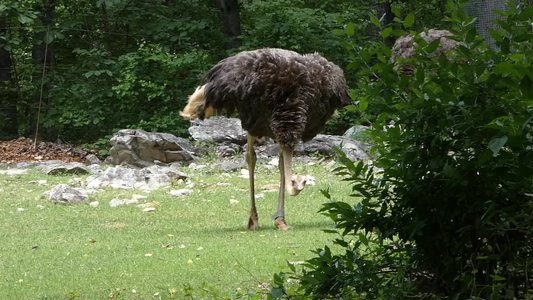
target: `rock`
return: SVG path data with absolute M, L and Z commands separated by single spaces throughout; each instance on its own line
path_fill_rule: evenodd
M 368 126 L 360 125 L 356 125 L 345 131 L 346 132 L 342 135 L 345 137 L 350 138 L 357 140 L 358 140 L 361 138 L 366 138 L 366 134 L 365 131 L 370 130 L 370 127 Z
M 303 151 L 299 154 L 307 154 L 305 155 L 316 153 L 327 156 L 335 156 L 336 154 L 332 147 L 337 147 L 344 151 L 348 158 L 355 160 L 368 160 L 369 157 L 364 148 L 369 146 L 365 144 L 365 143 L 353 140 L 352 139 L 340 136 L 325 135 L 319 134 L 313 139 L 307 142 L 303 143 L 303 149 L 296 148 L 295 152 Z
M 232 157 L 239 153 L 240 152 L 242 152 L 242 147 L 239 145 L 234 143 L 224 142 L 222 142 L 224 143 L 218 146 L 216 151 L 219 157 Z
M 93 208 L 97 208 L 99 206 L 99 202 L 97 201 L 93 201 L 89 203 L 89 206 Z
M 155 161 L 167 164 L 178 161 L 189 161 L 193 159 L 194 147 L 187 140 L 167 133 L 149 132 L 139 129 L 124 129 L 119 131 L 112 137 L 110 141 L 112 145 L 109 158 L 105 161 L 116 165 L 121 164 L 128 164 L 139 167 L 145 167 L 153 165 Z
M 103 162 L 94 154 L 87 154 L 89 155 L 85 156 L 85 164 L 88 165 L 92 165 L 94 164 L 99 165 Z
M 89 196 L 87 191 L 85 190 L 74 188 L 64 184 L 61 184 L 56 186 L 51 190 L 47 192 L 49 200 L 54 203 L 69 204 L 73 204 L 85 202 Z
M 192 170 L 196 170 L 194 171 L 201 170 L 202 170 L 206 168 L 208 166 L 204 164 L 197 164 L 193 162 L 194 163 L 189 164 L 189 166 L 188 167 Z
M 153 166 L 141 169 L 131 168 L 123 166 L 115 166 L 104 169 L 101 173 L 90 176 L 87 179 L 87 187 L 95 189 L 106 187 L 110 187 L 118 189 L 133 189 L 135 188 L 150 191 L 162 187 L 170 185 L 173 180 L 186 179 L 188 176 L 183 173 L 178 171 L 175 167 L 157 166 Z
M 192 126 L 189 127 L 189 132 L 194 140 L 202 142 L 215 143 L 230 142 L 239 145 L 244 145 L 247 141 L 247 135 L 246 131 L 242 129 L 240 120 L 236 118 L 229 118 L 216 116 L 208 119 L 191 121 Z
M 86 168 L 84 164 L 75 162 L 71 163 L 65 163 L 61 162 L 61 163 L 53 165 L 46 165 L 41 167 L 44 173 L 48 175 L 74 174 L 80 175 L 83 174 L 88 174 L 90 173 L 89 169 Z
M 176 197 L 181 197 L 186 196 L 192 194 L 193 191 L 189 189 L 181 189 L 177 190 L 172 190 L 167 193 L 170 195 Z
M 109 202 L 109 206 L 113 208 L 121 206 L 129 205 L 138 203 L 138 200 L 136 199 L 113 199 Z
M 242 169 L 247 167 L 245 160 L 245 158 L 241 156 L 241 157 L 234 158 L 227 160 L 223 160 L 222 162 L 218 163 L 215 165 L 215 169 L 216 169 L 223 172 L 229 172 Z
M 0 174 L 5 174 L 9 176 L 14 176 L 27 174 L 29 170 L 28 169 L 14 168 L 13 169 L 1 170 L 0 169 Z

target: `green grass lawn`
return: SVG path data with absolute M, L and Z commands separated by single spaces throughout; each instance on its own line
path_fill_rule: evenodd
M 258 166 L 256 189 L 258 194 L 264 194 L 264 198 L 257 199 L 261 230 L 250 232 L 245 230 L 248 212 L 248 180 L 240 177 L 240 172 L 225 174 L 207 169 L 200 171 L 182 170 L 190 176 L 194 192 L 189 196 L 177 198 L 167 195 L 168 189 L 160 189 L 147 194 L 140 191 L 108 189 L 92 195 L 89 201 L 99 201 L 100 205 L 94 208 L 87 204 L 61 205 L 51 203 L 42 195 L 58 183 L 67 183 L 78 176 L 47 176 L 34 169 L 27 174 L 12 176 L 0 173 L 0 299 L 157 299 L 182 298 L 193 288 L 196 299 L 211 296 L 229 297 L 234 291 L 246 294 L 250 290 L 260 291 L 262 287 L 267 287 L 274 273 L 288 269 L 286 262 L 300 262 L 313 256 L 310 251 L 327 243 L 334 237 L 321 231 L 334 225 L 330 219 L 317 213 L 325 199 L 319 190 L 329 187 L 334 195 L 349 195 L 349 187 L 330 171 L 331 167 L 319 164 L 312 165 L 295 164 L 295 173 L 313 175 L 316 179 L 316 185 L 307 187 L 299 196 L 288 198 L 286 202 L 286 218 L 292 229 L 288 231 L 275 230 L 271 217 L 276 208 L 277 192 L 269 192 L 279 179 L 277 168 L 270 170 L 263 165 Z M 156 209 L 152 212 L 144 212 L 135 205 L 110 208 L 109 201 L 114 198 L 127 198 L 134 194 L 148 195 L 142 202 L 154 202 Z M 184 188 L 186 184 L 176 183 L 172 189 Z M 201 294 L 207 289 L 213 290 L 208 294 Z

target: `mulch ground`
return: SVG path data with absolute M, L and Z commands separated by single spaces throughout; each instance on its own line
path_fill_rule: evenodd
M 89 153 L 72 145 L 48 142 L 38 142 L 36 146 L 34 145 L 34 141 L 28 138 L 18 138 L 18 139 L 6 141 L 0 141 L 0 163 L 5 164 L 9 164 L 21 162 L 26 162 L 50 160 L 61 160 L 67 162 L 83 162 L 84 158 Z

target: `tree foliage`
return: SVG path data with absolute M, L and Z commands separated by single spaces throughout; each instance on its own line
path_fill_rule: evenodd
M 350 297 L 365 299 L 441 298 L 464 299 L 521 299 L 531 297 L 533 219 L 530 212 L 533 207 L 533 142 L 532 63 L 533 37 L 530 26 L 533 8 L 518 5 L 503 13 L 504 19 L 499 22 L 501 30 L 491 32 L 499 49 L 493 49 L 477 36 L 472 21 L 457 10 L 448 18 L 455 36 L 462 43 L 451 53 L 436 58 L 431 55 L 439 42 L 427 43 L 417 36 L 418 47 L 414 56 L 399 63 L 415 70 L 412 76 L 401 75 L 390 60 L 391 50 L 381 43 L 361 54 L 369 67 L 361 73 L 360 95 L 373 100 L 367 105 L 379 111 L 370 133 L 375 143 L 376 158 L 371 165 L 362 162 L 354 163 L 341 154 L 341 166 L 336 170 L 352 187 L 354 197 L 360 197 L 362 201 L 354 205 L 335 199 L 334 194 L 324 192 L 331 201 L 321 210 L 335 222 L 339 238 L 333 242 L 344 251 L 334 251 L 327 247 L 317 250 L 314 258 L 306 262 L 303 274 L 299 278 L 304 294 L 319 297 Z M 414 22 L 407 16 L 401 20 L 405 28 Z M 391 31 L 384 27 L 381 34 Z
M 16 106 L 19 117 L 16 131 L 25 136 L 34 134 L 41 79 L 44 84 L 42 110 L 40 120 L 42 139 L 61 139 L 73 142 L 90 142 L 110 134 L 116 129 L 126 127 L 140 127 L 151 130 L 162 130 L 185 136 L 187 125 L 178 119 L 177 112 L 185 105 L 186 97 L 195 87 L 199 78 L 212 64 L 233 52 L 263 47 L 281 47 L 303 52 L 319 52 L 342 66 L 346 63 L 346 49 L 341 45 L 342 37 L 332 32 L 346 21 L 355 21 L 368 13 L 361 9 L 363 1 L 269 1 L 241 1 L 240 9 L 243 32 L 239 48 L 227 50 L 225 46 L 232 44 L 224 34 L 223 22 L 215 2 L 194 0 L 178 1 L 114 0 L 82 1 L 60 0 L 5 0 L 0 5 L 0 17 L 7 20 L 7 32 L 0 32 L 0 46 L 8 51 L 13 58 L 12 71 L 14 80 L 7 88 L 12 92 L 8 97 Z M 35 49 L 49 45 L 49 59 L 45 68 L 43 62 L 35 59 Z M 352 118 L 344 116 L 327 128 L 340 132 L 350 124 Z M 48 19 L 44 18 L 46 4 L 53 8 Z M 0 131 L 0 138 L 7 138 L 4 133 Z

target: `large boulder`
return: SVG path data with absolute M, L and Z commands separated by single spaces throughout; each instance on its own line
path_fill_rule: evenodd
M 90 170 L 83 164 L 78 162 L 74 162 L 68 163 L 60 162 L 56 164 L 50 164 L 41 166 L 41 168 L 45 174 L 50 175 L 73 174 L 81 175 L 84 174 L 90 174 Z
M 195 120 L 191 121 L 191 125 L 189 128 L 189 132 L 195 141 L 211 143 L 232 143 L 243 146 L 247 141 L 247 135 L 246 131 L 242 129 L 240 120 L 236 118 L 229 118 L 216 116 L 203 120 Z
M 89 196 L 89 191 L 77 188 L 74 188 L 64 184 L 61 184 L 56 186 L 46 193 L 48 196 L 49 201 L 54 203 L 67 204 L 75 204 L 79 203 L 86 202 Z
M 101 172 L 88 177 L 87 180 L 87 188 L 92 189 L 99 189 L 107 187 L 118 189 L 138 189 L 148 191 L 171 185 L 172 180 L 186 179 L 187 175 L 179 171 L 177 166 L 173 165 L 167 166 L 154 166 L 156 165 L 140 169 L 120 166 L 109 167 Z
M 117 165 L 120 164 L 127 164 L 139 167 L 145 167 L 153 165 L 157 163 L 187 162 L 193 160 L 194 148 L 188 140 L 167 133 L 149 132 L 139 129 L 124 129 L 119 131 L 111 138 L 110 142 L 112 146 L 109 153 L 110 155 L 106 162 Z
M 365 143 L 348 138 L 343 136 L 339 136 L 319 134 L 313 139 L 304 143 L 303 144 L 301 150 L 306 155 L 317 153 L 327 156 L 337 156 L 333 148 L 338 148 L 346 154 L 348 158 L 355 161 L 360 160 L 368 160 L 369 157 L 366 151 L 368 147 Z

